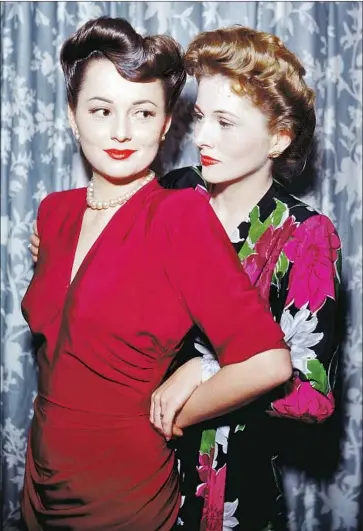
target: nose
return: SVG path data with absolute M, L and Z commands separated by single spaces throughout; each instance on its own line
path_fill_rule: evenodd
M 111 139 L 121 143 L 131 140 L 131 127 L 129 122 L 129 118 L 127 117 L 120 117 L 115 119 L 111 133 Z
M 211 128 L 207 123 L 205 119 L 197 123 L 195 127 L 194 136 L 194 142 L 198 148 L 208 147 L 212 147 L 213 141 L 210 130 Z

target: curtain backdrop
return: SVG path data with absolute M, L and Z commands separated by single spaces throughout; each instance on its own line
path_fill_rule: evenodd
M 1 4 L 2 71 L 1 84 L 1 335 L 2 357 L 1 371 L 2 441 L 2 517 L 4 530 L 18 530 L 19 500 L 22 487 L 27 434 L 32 415 L 32 405 L 36 392 L 36 369 L 29 330 L 20 312 L 20 302 L 33 273 L 31 260 L 27 247 L 28 239 L 40 200 L 48 193 L 80 185 L 84 180 L 82 169 L 67 121 L 64 84 L 59 63 L 59 52 L 62 42 L 85 21 L 103 15 L 125 17 L 141 33 L 166 33 L 172 35 L 185 47 L 197 32 L 237 23 L 275 33 L 300 57 L 308 72 L 307 81 L 316 91 L 317 127 L 313 159 L 295 187 L 296 193 L 329 216 L 337 227 L 343 243 L 342 344 L 338 391 L 338 415 L 324 452 L 328 455 L 338 448 L 337 458 L 326 474 L 320 475 L 290 464 L 285 471 L 285 483 L 288 500 L 291 531 L 358 531 L 361 495 L 362 439 L 362 182 L 362 2 L 184 2 L 6 2 Z M 192 143 L 189 109 L 195 95 L 195 83 L 189 80 L 176 111 L 172 129 L 155 166 L 159 172 L 186 165 L 198 163 L 198 154 Z M 305 451 L 315 453 L 313 444 Z

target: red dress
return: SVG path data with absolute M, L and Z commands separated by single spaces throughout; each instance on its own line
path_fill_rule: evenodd
M 34 416 L 29 436 L 23 503 L 23 514 L 30 531 L 44 530 L 105 531 L 169 531 L 176 520 L 180 502 L 174 453 L 149 422 L 150 395 L 160 383 L 184 336 L 195 322 L 206 332 L 220 357 L 221 365 L 244 360 L 263 350 L 284 346 L 282 332 L 252 287 L 223 229 L 205 198 L 191 190 L 165 191 L 155 179 L 143 188 L 113 216 L 86 256 L 71 284 L 70 276 L 86 203 L 85 188 L 50 194 L 40 205 L 38 219 L 41 247 L 35 274 L 23 300 L 22 309 L 32 331 L 42 343 L 37 355 L 39 367 L 39 393 L 34 405 Z M 180 257 L 190 257 L 189 261 L 182 261 Z

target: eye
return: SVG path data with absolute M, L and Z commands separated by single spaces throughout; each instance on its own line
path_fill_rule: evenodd
M 147 119 L 155 116 L 155 113 L 149 110 L 143 109 L 136 111 L 134 114 L 135 117 L 139 119 Z
M 195 110 L 193 111 L 192 112 L 193 121 L 194 120 L 197 122 L 201 121 L 203 119 L 203 115 L 199 112 Z
M 90 113 L 102 118 L 108 117 L 111 113 L 111 112 L 109 109 L 105 108 L 96 108 L 90 110 Z
M 233 127 L 234 124 L 231 123 L 221 119 L 219 119 L 218 122 L 221 127 L 221 128 L 226 129 L 232 127 Z

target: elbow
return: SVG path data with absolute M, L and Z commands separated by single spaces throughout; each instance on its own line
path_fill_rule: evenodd
M 292 378 L 293 373 L 293 369 L 291 361 L 290 351 L 287 349 L 279 349 L 275 353 L 272 371 L 272 375 L 274 380 L 274 385 L 277 386 L 281 385 Z

